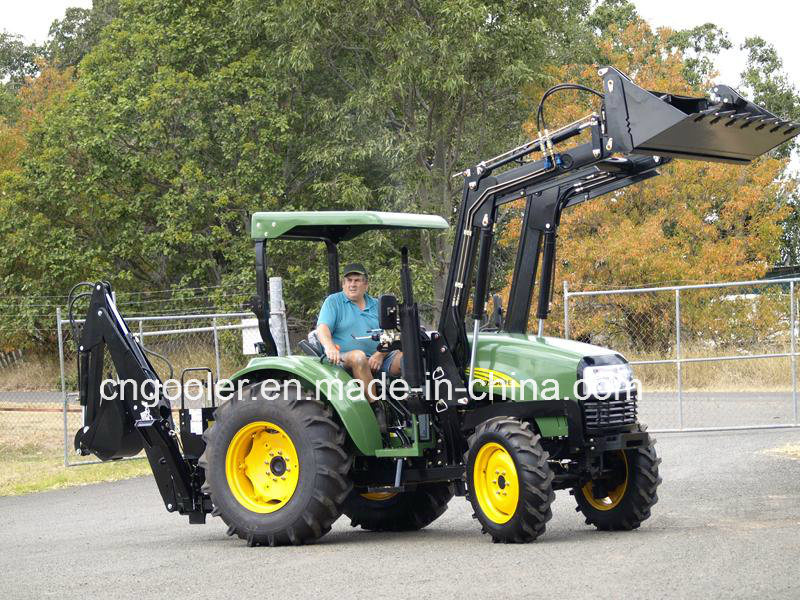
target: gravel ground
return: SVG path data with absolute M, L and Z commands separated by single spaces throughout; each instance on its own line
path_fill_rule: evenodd
M 465 500 L 456 498 L 443 516 L 424 531 L 402 534 L 369 533 L 353 529 L 343 517 L 318 544 L 296 548 L 247 548 L 243 541 L 227 537 L 219 518 L 204 526 L 190 526 L 185 518 L 165 512 L 153 480 L 145 478 L 0 499 L 0 563 L 3 597 L 200 598 L 240 596 L 267 598 L 409 598 L 413 597 L 504 598 L 558 597 L 573 598 L 800 598 L 796 564 L 800 553 L 800 461 L 768 450 L 800 443 L 800 430 L 763 431 L 660 435 L 657 447 L 662 457 L 660 499 L 650 520 L 635 532 L 603 533 L 585 525 L 568 493 L 559 491 L 546 536 L 529 545 L 499 545 L 482 536 Z

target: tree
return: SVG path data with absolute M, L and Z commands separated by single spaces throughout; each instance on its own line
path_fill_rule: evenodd
M 662 176 L 566 211 L 561 221 L 558 272 L 573 289 L 633 287 L 682 281 L 702 282 L 760 278 L 780 255 L 781 223 L 787 213 L 786 188 L 797 189 L 797 181 L 779 183 L 788 161 L 766 156 L 745 166 L 679 160 L 664 166 Z M 702 95 L 710 82 L 687 77 L 687 61 L 674 32 L 667 30 L 652 31 L 647 24 L 640 20 L 619 31 L 613 27 L 599 40 L 598 51 L 603 64 L 611 64 L 635 77 L 638 86 L 677 94 Z M 625 348 L 637 343 L 641 349 L 663 349 L 671 343 L 670 331 L 674 331 L 672 298 L 664 295 L 648 298 L 613 298 L 605 306 L 615 315 L 611 324 L 599 320 L 601 311 L 587 310 L 573 325 L 573 334 L 607 344 L 615 329 L 623 337 L 614 339 L 615 347 Z M 568 93 L 554 96 L 547 114 L 558 115 L 561 124 L 591 111 L 591 100 Z M 560 79 L 597 86 L 596 66 L 560 68 Z M 532 135 L 536 127 L 533 118 L 527 126 Z
M 92 8 L 88 9 L 72 7 L 66 9 L 64 17 L 53 22 L 50 28 L 48 39 L 45 45 L 50 62 L 62 68 L 77 66 L 85 55 L 99 43 L 101 32 L 111 21 L 119 15 L 119 0 L 93 0 Z
M 345 126 L 336 134 L 336 145 L 356 145 L 379 157 L 384 176 L 379 182 L 379 201 L 386 206 L 439 214 L 450 219 L 460 199 L 460 181 L 450 178 L 454 172 L 499 152 L 520 139 L 520 126 L 529 108 L 521 101 L 520 89 L 543 80 L 545 65 L 585 52 L 586 29 L 582 21 L 588 2 L 509 3 L 459 0 L 446 2 L 423 1 L 360 3 L 329 10 L 328 3 L 313 3 L 307 14 L 324 16 L 331 25 L 322 35 L 320 63 L 329 80 L 343 83 L 345 95 L 337 121 Z M 422 244 L 425 264 L 430 269 L 437 307 L 441 302 L 451 241 L 447 236 L 424 236 Z M 304 50 L 311 45 L 307 32 L 302 30 L 297 42 Z M 329 156 L 338 156 L 338 150 L 324 149 Z
M 46 239 L 63 245 L 20 252 L 6 261 L 6 289 L 51 291 L 53 272 L 62 292 L 74 281 L 113 274 L 120 290 L 252 285 L 252 256 L 248 238 L 249 214 L 256 210 L 349 209 L 414 209 L 451 216 L 459 193 L 451 184 L 450 173 L 515 141 L 525 112 L 518 90 L 541 75 L 541 64 L 557 59 L 558 48 L 581 34 L 580 20 L 585 1 L 505 4 L 458 0 L 443 2 L 290 2 L 129 0 L 119 6 L 119 17 L 106 25 L 98 44 L 82 59 L 76 88 L 32 130 L 21 173 L 6 187 L 18 226 L 23 219 L 29 240 Z M 287 295 L 300 315 L 315 312 L 324 293 L 325 268 L 297 264 L 295 249 L 275 244 L 272 264 L 288 276 Z M 440 289 L 450 246 L 445 238 L 424 238 L 424 261 L 418 288 L 424 293 Z M 399 250 L 382 238 L 377 243 L 357 240 L 343 250 L 363 255 L 390 256 Z M 60 24 L 60 33 L 83 30 L 87 15 L 72 12 Z M 397 271 L 379 267 L 377 286 L 391 288 Z

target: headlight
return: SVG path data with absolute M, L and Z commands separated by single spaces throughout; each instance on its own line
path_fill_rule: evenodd
M 605 398 L 617 393 L 629 392 L 635 389 L 633 371 L 629 364 L 616 364 L 612 365 L 585 366 L 582 373 L 583 393 L 584 397 L 596 397 Z

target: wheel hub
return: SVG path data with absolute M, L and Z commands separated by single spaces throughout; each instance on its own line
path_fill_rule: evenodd
M 498 443 L 492 442 L 483 445 L 478 452 L 474 463 L 473 480 L 474 491 L 480 507 L 488 518 L 497 523 L 505 523 L 511 519 L 517 507 L 519 496 L 519 486 L 517 473 L 513 459 L 506 449 Z
M 285 459 L 281 456 L 276 456 L 270 461 L 269 470 L 273 474 L 277 476 L 281 476 L 285 474 L 287 466 Z
M 226 457 L 226 475 L 231 491 L 238 502 L 251 511 L 259 513 L 269 513 L 280 509 L 290 500 L 296 490 L 299 478 L 299 461 L 297 451 L 289 435 L 281 428 L 273 423 L 262 421 L 257 421 L 244 426 L 234 436 L 229 446 Z

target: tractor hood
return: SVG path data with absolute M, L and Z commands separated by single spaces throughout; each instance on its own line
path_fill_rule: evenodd
M 475 377 L 486 383 L 491 375 L 495 381 L 505 381 L 507 385 L 506 392 L 511 400 L 524 400 L 557 399 L 574 396 L 574 386 L 578 376 L 578 365 L 586 357 L 606 357 L 605 362 L 626 362 L 624 357 L 609 349 L 566 339 L 551 337 L 538 337 L 533 335 L 500 333 L 481 333 L 478 342 Z M 559 393 L 554 397 L 555 382 Z M 547 380 L 552 380 L 549 384 L 545 384 Z M 481 389 L 480 385 L 476 385 L 476 389 Z

